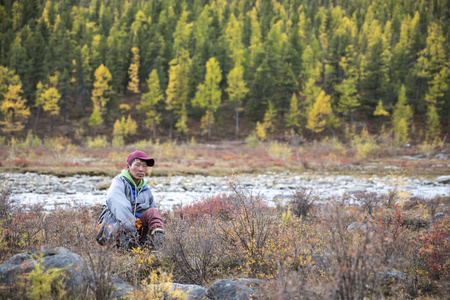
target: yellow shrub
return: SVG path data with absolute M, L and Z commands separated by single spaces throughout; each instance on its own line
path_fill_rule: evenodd
M 134 300 L 138 300 L 151 299 L 156 300 L 177 299 L 184 300 L 188 299 L 188 294 L 184 292 L 180 289 L 174 288 L 173 282 L 172 275 L 159 270 L 153 270 L 147 279 L 142 282 L 142 288 L 138 290 L 133 294 L 128 295 L 127 299 Z
M 272 142 L 274 143 L 270 143 L 268 152 L 269 156 L 276 159 L 287 160 L 292 156 L 292 151 L 289 145 L 284 143 Z
M 367 130 L 363 130 L 360 136 L 355 136 L 353 139 L 353 143 L 352 143 L 356 150 L 357 156 L 360 158 L 366 158 L 370 153 L 371 152 L 378 147 L 374 139 L 369 136 Z
M 254 134 L 252 134 L 248 136 L 245 140 L 249 148 L 254 148 L 259 144 L 259 140 L 257 136 Z
M 96 137 L 93 139 L 89 137 L 87 140 L 87 147 L 90 148 L 102 149 L 107 147 L 108 144 L 106 138 L 107 137 L 101 136 L 97 137 Z
M 123 137 L 124 136 L 118 135 L 116 136 L 114 136 L 112 140 L 112 146 L 115 148 L 119 148 L 124 146 L 125 144 Z
M 27 287 L 27 294 L 30 299 L 63 299 L 66 295 L 65 286 L 64 286 L 62 274 L 65 270 L 64 268 L 53 268 L 46 270 L 41 265 L 43 260 L 41 256 L 35 265 L 35 268 L 28 274 L 27 279 L 30 281 L 31 285 Z

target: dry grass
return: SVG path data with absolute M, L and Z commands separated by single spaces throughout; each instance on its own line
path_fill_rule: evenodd
M 228 183 L 233 193 L 200 200 L 194 204 L 181 210 L 164 212 L 167 239 L 161 252 L 150 252 L 145 249 L 136 249 L 129 252 L 118 252 L 114 245 L 100 247 L 95 241 L 96 220 L 101 208 L 97 206 L 43 211 L 42 206 L 21 206 L 8 200 L 8 183 L 2 183 L 0 205 L 6 213 L 1 216 L 0 229 L 0 257 L 3 262 L 19 252 L 57 245 L 66 247 L 82 256 L 94 273 L 96 288 L 87 292 L 80 299 L 108 298 L 113 291 L 111 275 L 119 276 L 133 286 L 140 287 L 142 282 L 156 282 L 159 275 L 180 283 L 192 283 L 207 286 L 219 278 L 257 277 L 267 281 L 259 298 L 264 299 L 320 299 L 332 297 L 341 299 L 390 297 L 397 298 L 440 298 L 448 294 L 450 275 L 449 217 L 434 223 L 429 217 L 430 211 L 450 213 L 450 203 L 445 199 L 435 199 L 427 202 L 420 199 L 410 199 L 400 206 L 390 200 L 391 194 L 380 198 L 364 193 L 357 195 L 360 205 L 350 205 L 345 197 L 307 211 L 307 217 L 298 217 L 288 212 L 295 210 L 298 203 L 294 202 L 288 207 L 269 208 L 258 197 L 249 193 L 241 187 L 238 180 L 233 179 Z M 384 274 L 394 270 L 401 271 L 406 278 L 387 280 Z M 0 295 L 14 291 L 20 294 L 20 285 L 1 290 Z M 351 231 L 346 227 L 354 222 L 358 224 Z M 423 227 L 412 225 L 424 219 Z
M 244 143 L 224 142 L 209 144 L 140 141 L 133 145 L 129 145 L 118 148 L 106 147 L 93 148 L 72 145 L 69 140 L 59 139 L 52 140 L 36 145 L 28 140 L 16 141 L 14 145 L 0 146 L 0 172 L 32 172 L 62 176 L 77 174 L 113 176 L 125 166 L 125 159 L 130 152 L 139 149 L 155 157 L 156 165 L 150 171 L 152 175 L 161 176 L 196 174 L 218 176 L 247 173 L 260 173 L 268 171 L 323 171 L 347 174 L 364 173 L 368 174 L 387 175 L 388 171 L 383 167 L 388 166 L 401 168 L 410 174 L 431 177 L 448 174 L 450 168 L 446 161 L 435 159 L 434 155 L 440 152 L 448 153 L 450 147 L 445 144 L 443 149 L 435 148 L 420 160 L 409 160 L 404 156 L 413 156 L 421 153 L 421 147 L 400 148 L 391 146 L 380 146 L 368 153 L 366 158 L 361 158 L 352 144 L 344 144 L 337 141 L 325 140 L 321 142 L 306 143 L 298 146 L 275 142 L 260 143 L 257 147 L 251 148 Z

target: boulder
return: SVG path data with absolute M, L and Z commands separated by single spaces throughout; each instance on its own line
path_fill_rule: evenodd
M 4 263 L 0 265 L 0 282 L 6 285 L 14 285 L 19 277 L 33 270 L 40 257 L 42 256 L 41 266 L 43 266 L 45 270 L 56 268 L 63 268 L 65 269 L 63 281 L 68 291 L 75 292 L 86 286 L 86 284 L 90 285 L 94 282 L 92 273 L 86 265 L 83 259 L 77 254 L 71 252 L 67 249 L 62 247 L 47 248 L 43 253 L 31 252 L 21 253 L 16 255 Z
M 120 277 L 114 276 L 112 278 L 112 287 L 114 291 L 113 295 L 112 296 L 113 299 L 129 299 L 130 294 L 132 294 L 134 290 L 134 288 L 130 285 L 123 281 Z
M 183 284 L 173 283 L 174 290 L 175 289 L 181 289 L 183 292 L 188 294 L 188 300 L 207 300 L 206 293 L 206 289 L 202 287 L 197 285 Z
M 226 299 L 231 300 L 238 300 L 251 299 L 255 296 L 257 292 L 257 288 L 265 282 L 258 279 L 249 279 L 241 278 L 239 279 L 225 279 L 216 281 L 212 284 L 209 287 L 206 291 L 206 295 L 209 299 L 218 300 Z
M 446 175 L 448 176 L 443 176 L 437 177 L 435 180 L 434 178 L 434 182 L 444 184 L 450 183 L 450 175 Z
M 450 214 L 441 212 L 439 212 L 435 214 L 434 219 L 436 221 L 441 221 L 445 219 L 445 217 L 448 217 L 446 216 L 450 217 Z

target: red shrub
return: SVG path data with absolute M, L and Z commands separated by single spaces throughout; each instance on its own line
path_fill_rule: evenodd
M 82 165 L 78 162 L 64 162 L 63 165 L 65 167 L 77 167 Z
M 418 237 L 417 241 L 421 246 L 419 250 L 419 256 L 425 263 L 428 269 L 429 275 L 433 278 L 438 280 L 441 279 L 450 279 L 450 232 L 444 227 L 439 227 L 436 223 L 433 230 L 429 232 L 421 233 Z
M 32 165 L 32 163 L 26 159 L 22 158 L 19 158 L 11 160 L 11 164 L 18 167 L 26 167 Z
M 231 201 L 230 196 L 226 194 L 221 194 L 219 195 L 211 196 L 201 199 L 201 200 L 183 207 L 182 210 L 182 215 L 187 218 L 195 220 L 203 218 L 206 215 L 216 217 L 227 220 L 231 219 L 235 213 L 236 209 L 234 206 L 233 201 Z

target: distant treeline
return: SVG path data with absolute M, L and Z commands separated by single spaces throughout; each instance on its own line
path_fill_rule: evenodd
M 94 130 L 106 120 L 115 122 L 114 135 L 133 133 L 138 118 L 155 136 L 161 120 L 170 120 L 170 133 L 184 134 L 189 130 L 187 123 L 190 118 L 201 120 L 202 127 L 211 136 L 211 127 L 218 118 L 236 118 L 236 135 L 241 117 L 256 123 L 259 131 L 270 131 L 275 126 L 298 134 L 328 132 L 361 121 L 380 124 L 387 120 L 398 143 L 406 141 L 415 123 L 420 125 L 421 137 L 431 140 L 439 135 L 450 119 L 450 0 L 255 0 L 185 0 L 79 0 L 0 0 L 0 126 L 4 132 L 24 131 L 24 121 L 36 130 L 40 113 L 53 117 L 66 121 L 68 115 L 89 119 L 89 124 Z M 226 105 L 233 109 L 219 110 Z

